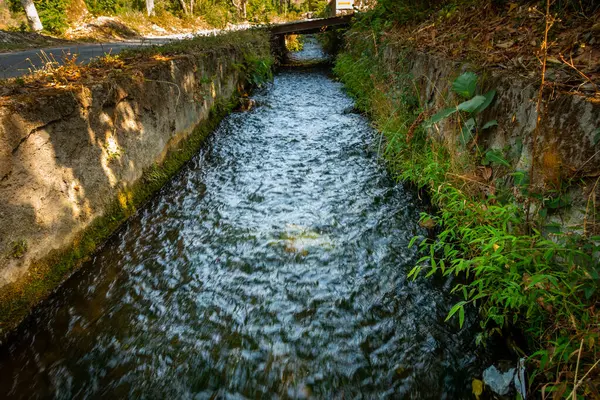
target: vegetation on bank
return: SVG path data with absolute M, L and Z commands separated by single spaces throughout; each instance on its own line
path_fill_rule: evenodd
M 206 138 L 223 118 L 237 105 L 243 93 L 235 93 L 231 99 L 220 99 L 215 102 L 206 121 L 201 124 L 187 137 L 170 150 L 163 162 L 145 170 L 141 179 L 121 191 L 104 215 L 94 220 L 75 240 L 70 248 L 54 252 L 42 259 L 34 261 L 27 274 L 15 282 L 2 287 L 0 294 L 0 339 L 17 326 L 36 304 L 46 297 L 70 275 L 80 267 L 109 236 L 141 206 L 147 201 L 191 158 L 197 153 Z M 259 31 L 245 31 L 210 37 L 205 37 L 176 42 L 166 46 L 127 51 L 116 57 L 107 57 L 90 66 L 80 66 L 71 64 L 30 76 L 10 80 L 7 85 L 13 98 L 42 95 L 46 92 L 81 90 L 82 85 L 144 80 L 144 72 L 161 63 L 166 63 L 181 54 L 199 56 L 207 52 L 221 53 L 233 49 L 244 55 L 244 63 L 233 66 L 242 72 L 247 88 L 264 84 L 272 78 L 272 59 L 268 35 Z M 7 257 L 20 258 L 27 250 L 27 242 L 16 242 Z
M 22 77 L 6 79 L 0 87 L 0 102 L 4 101 L 1 96 L 16 96 L 20 95 L 31 96 L 34 90 L 74 90 L 82 84 L 100 83 L 108 79 L 115 79 L 119 77 L 133 78 L 137 75 L 143 74 L 143 70 L 154 64 L 159 64 L 168 62 L 179 57 L 198 56 L 206 52 L 215 52 L 234 49 L 243 53 L 248 63 L 253 59 L 262 65 L 253 65 L 257 68 L 264 64 L 268 64 L 269 71 L 272 62 L 270 58 L 265 59 L 260 55 L 270 51 L 268 33 L 258 29 L 233 32 L 216 36 L 199 37 L 171 42 L 161 46 L 150 46 L 125 50 L 114 56 L 110 55 L 103 57 L 84 65 L 78 64 L 76 56 L 65 58 L 63 65 L 59 65 L 50 61 L 42 68 Z M 252 76 L 254 69 L 249 69 L 248 73 Z M 259 49 L 255 47 L 263 46 Z
M 475 307 L 481 315 L 480 343 L 484 345 L 491 335 L 508 335 L 516 330 L 524 334 L 527 343 L 513 342 L 512 347 L 517 354 L 528 357 L 531 373 L 529 377 L 530 389 L 557 398 L 585 398 L 600 395 L 600 357 L 597 353 L 600 335 L 600 286 L 600 233 L 597 225 L 589 224 L 580 232 L 561 233 L 558 227 L 547 226 L 548 215 L 566 205 L 561 193 L 530 179 L 529 171 L 514 171 L 503 153 L 478 147 L 478 134 L 497 122 L 481 120 L 480 113 L 485 107 L 493 107 L 494 90 L 483 91 L 480 79 L 473 73 L 462 74 L 454 81 L 452 87 L 455 103 L 442 110 L 426 110 L 420 99 L 420 93 L 408 71 L 409 60 L 386 58 L 385 47 L 393 44 L 407 55 L 425 43 L 413 39 L 421 33 L 423 27 L 456 26 L 457 21 L 469 19 L 479 10 L 486 10 L 479 27 L 496 18 L 507 18 L 515 26 L 526 28 L 526 21 L 512 19 L 509 14 L 517 7 L 535 8 L 539 3 L 464 0 L 444 1 L 381 0 L 376 8 L 360 18 L 346 35 L 346 46 L 336 61 L 335 72 L 355 98 L 359 108 L 370 115 L 384 138 L 383 154 L 393 174 L 400 180 L 409 181 L 428 191 L 438 211 L 435 215 L 422 215 L 422 225 L 437 228 L 436 240 L 415 238 L 412 244 L 420 247 L 422 257 L 409 276 L 441 274 L 458 276 L 460 281 L 452 290 L 462 299 L 450 309 L 448 317 L 463 325 L 466 307 Z M 530 30 L 542 29 L 537 56 L 546 56 L 544 35 L 548 33 L 548 20 L 557 21 L 559 12 L 562 25 L 571 23 L 570 19 L 593 18 L 590 27 L 598 20 L 598 4 L 593 1 L 557 1 L 552 3 L 548 14 L 542 9 L 542 21 L 535 20 Z M 450 36 L 477 37 L 471 30 L 447 31 L 437 28 L 435 33 L 442 38 L 435 44 L 457 42 Z M 444 129 L 456 129 L 454 141 L 441 140 L 431 127 L 442 121 L 451 121 L 444 125 Z M 598 211 L 593 197 L 589 199 L 587 221 L 594 221 Z M 592 78 L 579 75 L 580 82 L 596 82 Z M 538 63 L 530 72 L 540 76 L 541 68 Z M 563 181 L 562 189 L 578 182 Z M 473 62 L 483 59 L 474 56 L 468 58 Z M 493 172 L 494 184 L 489 182 Z
M 304 37 L 301 35 L 291 34 L 293 35 L 286 35 L 285 40 L 285 46 L 287 51 L 290 52 L 298 52 L 302 50 L 304 46 Z
M 163 34 L 190 31 L 201 28 L 224 28 L 227 24 L 244 22 L 257 23 L 268 23 L 273 21 L 298 19 L 309 13 L 319 14 L 325 11 L 327 4 L 327 0 L 302 0 L 298 1 L 284 0 L 148 0 L 9 0 L 0 4 L 0 29 L 23 32 L 40 29 L 32 26 L 31 19 L 26 17 L 23 1 L 31 1 L 34 5 L 45 33 L 71 38 L 93 37 L 112 29 L 115 37 L 132 36 L 146 33 Z M 103 19 L 94 17 L 111 17 Z

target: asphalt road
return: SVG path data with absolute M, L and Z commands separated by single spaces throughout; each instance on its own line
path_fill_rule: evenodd
M 23 51 L 7 53 L 0 53 L 0 79 L 4 79 L 23 75 L 40 68 L 50 61 L 54 61 L 61 64 L 67 54 L 77 54 L 77 62 L 86 64 L 95 58 L 101 57 L 107 54 L 116 54 L 124 49 L 144 46 L 161 45 L 176 40 L 180 40 L 182 37 L 166 37 L 164 38 L 155 38 L 113 43 L 93 44 L 75 44 L 68 46 L 55 47 L 42 49 L 35 49 Z

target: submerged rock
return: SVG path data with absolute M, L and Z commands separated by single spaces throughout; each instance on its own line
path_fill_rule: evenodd
M 503 398 L 511 398 L 518 393 L 522 399 L 526 399 L 525 359 L 521 358 L 515 367 L 511 361 L 502 361 L 486 369 L 483 373 L 483 381 L 490 391 Z
M 343 115 L 352 114 L 361 114 L 361 112 L 357 107 L 353 105 L 353 106 L 346 107 L 342 112 Z
M 508 394 L 511 388 L 515 374 L 515 368 L 511 368 L 507 371 L 503 372 L 497 369 L 496 366 L 492 365 L 483 372 L 483 380 L 488 387 L 495 393 L 502 396 Z
M 255 107 L 256 103 L 254 99 L 248 98 L 243 96 L 240 100 L 239 110 L 242 111 L 248 111 Z

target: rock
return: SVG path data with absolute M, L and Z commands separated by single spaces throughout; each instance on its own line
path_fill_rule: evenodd
M 342 112 L 342 114 L 346 115 L 349 114 L 360 114 L 361 112 L 356 107 L 352 106 L 348 107 L 346 107 Z
M 509 393 L 513 379 L 515 375 L 515 368 L 510 368 L 507 372 L 502 372 L 493 365 L 484 371 L 483 376 L 483 380 L 488 387 L 495 393 L 499 395 L 503 396 Z
M 240 99 L 240 105 L 239 107 L 240 111 L 248 111 L 255 107 L 257 105 L 256 104 L 255 100 L 245 97 L 244 97 Z

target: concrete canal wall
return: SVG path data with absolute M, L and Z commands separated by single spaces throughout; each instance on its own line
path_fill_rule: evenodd
M 478 118 L 482 121 L 496 121 L 497 126 L 478 132 L 477 145 L 482 154 L 489 150 L 494 150 L 503 155 L 510 165 L 509 172 L 528 176 L 532 162 L 535 162 L 535 190 L 553 194 L 562 193 L 569 203 L 569 207 L 563 207 L 550 217 L 550 222 L 561 225 L 564 230 L 582 232 L 597 229 L 590 202 L 595 202 L 600 193 L 600 185 L 595 184 L 600 173 L 600 104 L 596 99 L 556 90 L 545 94 L 539 126 L 536 135 L 537 101 L 539 86 L 537 80 L 498 70 L 480 68 L 466 62 L 454 62 L 436 55 L 412 51 L 391 44 L 382 49 L 382 64 L 389 76 L 407 76 L 418 96 L 418 101 L 425 109 L 437 111 L 462 101 L 452 92 L 452 81 L 463 72 L 474 71 L 478 74 L 481 93 L 495 89 L 496 95 L 492 104 Z M 451 149 L 461 149 L 458 144 L 460 127 L 451 118 L 438 123 L 439 129 L 432 129 L 432 133 Z M 531 154 L 532 142 L 537 134 L 536 155 Z M 512 181 L 504 184 L 512 185 Z
M 193 46 L 187 51 L 177 50 L 175 55 L 155 54 L 132 57 L 133 67 L 115 64 L 119 69 L 105 67 L 96 78 L 62 85 L 60 81 L 25 83 L 25 87 L 0 98 L 0 291 L 3 326 L 0 331 L 23 313 L 17 310 L 37 301 L 58 284 L 144 201 L 155 191 L 190 157 L 197 151 L 203 139 L 243 93 L 254 64 L 268 64 L 271 57 L 268 36 L 257 32 L 234 34 L 213 44 Z

